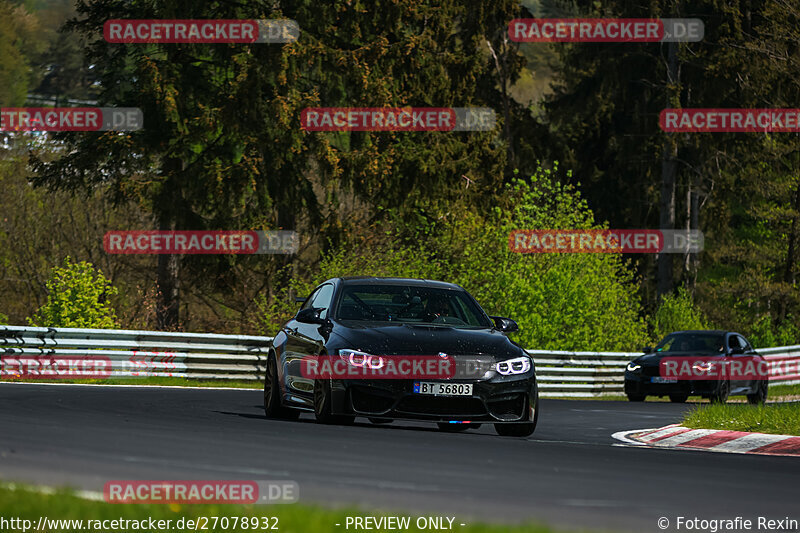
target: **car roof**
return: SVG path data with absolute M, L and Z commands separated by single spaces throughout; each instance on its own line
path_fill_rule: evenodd
M 342 277 L 338 279 L 345 285 L 363 284 L 376 285 L 388 285 L 411 286 L 415 286 L 437 288 L 455 290 L 465 290 L 457 284 L 433 280 L 408 278 L 388 277 L 360 276 L 351 276 L 349 277 Z
M 670 334 L 693 333 L 711 333 L 718 334 L 731 333 L 735 333 L 727 330 L 681 330 L 679 331 L 675 331 L 670 333 Z

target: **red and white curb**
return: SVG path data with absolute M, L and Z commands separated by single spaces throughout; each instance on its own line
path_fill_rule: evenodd
M 627 444 L 663 448 L 699 450 L 732 453 L 741 453 L 765 455 L 800 456 L 800 437 L 788 435 L 779 435 L 722 430 L 692 429 L 681 426 L 677 424 L 673 424 L 659 428 L 623 431 L 615 433 L 612 437 Z

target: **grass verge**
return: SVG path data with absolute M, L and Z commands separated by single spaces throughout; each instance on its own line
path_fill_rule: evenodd
M 756 405 L 740 404 L 705 405 L 689 412 L 682 421 L 683 426 L 696 429 L 716 429 L 751 432 L 792 435 L 800 435 L 800 403 L 786 403 L 782 404 Z
M 313 506 L 292 504 L 286 505 L 235 505 L 111 504 L 79 498 L 66 489 L 50 494 L 43 494 L 18 485 L 13 488 L 0 486 L 0 516 L 7 520 L 13 518 L 31 521 L 29 531 L 36 528 L 40 517 L 45 517 L 50 520 L 82 520 L 83 524 L 49 524 L 41 529 L 60 533 L 68 531 L 117 531 L 150 530 L 145 523 L 145 528 L 122 527 L 123 522 L 117 527 L 111 527 L 110 521 L 100 528 L 87 523 L 88 520 L 154 520 L 172 520 L 160 531 L 179 531 L 184 530 L 201 531 L 279 531 L 283 533 L 340 533 L 344 531 L 347 517 L 364 516 L 380 516 L 386 513 L 365 512 L 354 508 L 331 510 Z M 475 523 L 455 517 L 452 528 L 467 533 L 553 533 L 557 531 L 546 526 L 533 524 L 506 526 Z M 410 527 L 406 531 L 431 531 L 417 528 L 415 523 L 418 516 L 435 516 L 436 512 L 419 515 L 393 512 L 392 516 L 411 516 Z M 239 526 L 246 517 L 249 525 L 253 517 L 257 518 L 258 528 L 232 527 L 235 516 Z M 223 527 L 222 517 L 228 517 L 227 527 Z M 179 530 L 178 523 L 183 518 L 183 527 Z M 188 519 L 195 522 L 190 527 L 187 523 Z M 218 517 L 215 529 L 213 517 Z

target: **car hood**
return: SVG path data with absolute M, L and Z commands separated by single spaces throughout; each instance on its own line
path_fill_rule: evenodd
M 641 364 L 649 366 L 654 365 L 658 365 L 663 358 L 684 357 L 698 357 L 709 358 L 724 357 L 723 354 L 716 352 L 693 352 L 656 352 L 643 355 L 637 358 L 636 361 Z
M 372 324 L 348 325 L 336 324 L 332 333 L 332 341 L 336 341 L 337 348 L 348 348 L 379 355 L 433 355 L 443 352 L 449 355 L 491 355 L 498 361 L 523 355 L 524 350 L 495 329 L 460 329 L 446 326 L 400 325 L 376 325 Z

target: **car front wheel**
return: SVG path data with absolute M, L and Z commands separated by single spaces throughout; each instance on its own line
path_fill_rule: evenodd
M 711 403 L 716 404 L 722 404 L 726 403 L 729 396 L 730 390 L 730 383 L 726 380 L 724 380 L 719 382 L 716 392 L 709 397 Z
M 266 372 L 264 386 L 264 410 L 267 418 L 288 419 L 297 419 L 300 414 L 298 410 L 287 408 L 282 405 L 280 397 L 280 388 L 278 380 L 276 360 L 274 354 L 269 354 L 266 368 Z
M 747 399 L 748 403 L 753 404 L 761 404 L 765 403 L 768 395 L 768 380 L 761 380 L 758 384 L 756 392 L 747 395 Z
M 332 409 L 331 390 L 329 381 L 324 379 L 316 379 L 314 382 L 314 409 L 316 421 L 323 424 L 337 424 L 348 425 L 354 423 L 355 416 L 337 415 L 332 414 Z

